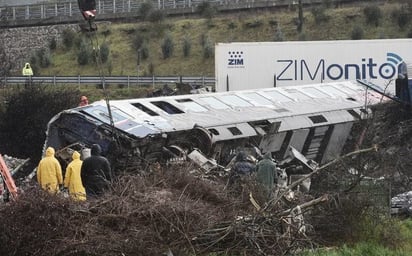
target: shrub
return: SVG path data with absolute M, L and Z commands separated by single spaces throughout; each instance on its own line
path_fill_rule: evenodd
M 72 47 L 76 37 L 76 33 L 71 29 L 69 28 L 62 30 L 62 41 L 64 46 L 68 49 L 70 49 Z
M 212 42 L 208 39 L 205 44 L 203 48 L 203 57 L 207 59 L 213 57 L 214 55 L 214 47 Z
M 191 42 L 190 37 L 186 36 L 183 39 L 183 47 L 182 45 L 183 55 L 184 57 L 188 57 L 190 56 L 191 46 Z
M 150 75 L 154 75 L 155 69 L 155 67 L 153 63 L 150 63 L 148 66 L 148 70 Z
M 101 45 L 100 50 L 100 58 L 102 62 L 102 63 L 106 63 L 108 61 L 110 52 L 109 45 L 105 42 Z
M 383 16 L 382 13 L 381 9 L 376 5 L 369 5 L 371 6 L 366 6 L 363 10 L 366 20 L 366 23 L 372 25 L 379 26 L 381 20 Z
M 312 8 L 311 12 L 314 18 L 316 24 L 321 24 L 323 22 L 327 22 L 330 18 L 330 16 L 329 16 L 325 13 L 326 9 L 325 7 L 321 6 L 320 7 L 316 7 Z
M 56 38 L 53 37 L 50 41 L 49 43 L 49 47 L 51 50 L 55 50 L 57 47 L 57 43 Z
M 40 67 L 45 68 L 49 67 L 51 63 L 51 57 L 50 52 L 49 50 L 45 48 L 42 48 L 36 51 L 37 59 L 37 64 L 41 65 L 40 66 Z
M 146 20 L 149 15 L 152 11 L 153 10 L 153 6 L 151 2 L 143 2 L 140 6 L 138 10 L 138 15 L 144 20 Z
M 363 38 L 364 31 L 362 27 L 358 25 L 354 25 L 356 26 L 352 29 L 351 35 L 351 39 L 354 40 L 359 40 Z
M 149 53 L 150 55 L 149 48 L 146 42 L 144 42 L 141 47 L 139 51 L 140 58 L 143 60 L 145 60 L 149 58 Z
M 200 3 L 196 8 L 196 10 L 201 16 L 206 18 L 209 19 L 213 18 L 216 14 L 218 9 L 209 2 L 203 1 L 205 2 Z
M 163 11 L 159 9 L 153 11 L 148 15 L 147 20 L 149 20 L 151 22 L 156 23 L 160 23 L 165 19 L 165 15 Z
M 45 139 L 45 135 L 44 131 L 49 120 L 56 114 L 62 110 L 77 106 L 79 95 L 78 90 L 63 89 L 60 86 L 58 90 L 43 86 L 31 86 L 21 90 L 14 90 L 13 94 L 8 94 L 6 100 L 8 102 L 5 113 L 1 116 L 2 124 L 0 128 L 1 141 L 2 147 L 7 148 L 8 153 L 16 157 L 20 157 L 25 158 L 30 157 L 31 160 L 37 163 L 40 158 Z
M 174 44 L 172 36 L 169 33 L 164 39 L 162 44 L 161 46 L 164 60 L 172 56 L 173 54 L 174 48 Z
M 146 37 L 142 34 L 140 33 L 136 33 L 133 38 L 132 41 L 132 48 L 136 50 L 139 50 L 142 46 L 145 41 L 146 41 Z
M 274 41 L 284 41 L 284 36 L 282 31 L 280 25 L 278 25 L 276 30 L 275 33 L 274 37 Z
M 78 64 L 83 65 L 85 65 L 89 63 L 92 56 L 90 48 L 88 44 L 87 44 L 84 39 L 80 44 L 79 53 L 78 51 L 77 60 Z
M 400 8 L 392 11 L 391 15 L 391 19 L 402 29 L 406 27 L 409 23 L 410 21 L 410 17 L 412 14 L 406 9 L 408 8 Z

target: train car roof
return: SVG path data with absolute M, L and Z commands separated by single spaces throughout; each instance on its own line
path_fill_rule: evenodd
M 336 111 L 349 111 L 358 110 L 365 107 L 365 104 L 375 104 L 381 101 L 382 97 L 376 94 L 354 81 L 339 82 L 305 85 L 226 92 L 145 98 L 118 100 L 111 100 L 110 103 L 113 120 L 116 127 L 138 137 L 144 137 L 150 134 L 183 130 L 187 130 L 197 126 L 208 128 L 209 127 L 229 125 L 251 122 L 257 122 L 261 120 L 271 120 L 297 116 L 308 115 L 315 116 L 319 114 Z M 76 108 L 68 111 L 80 112 L 105 123 L 110 124 L 106 101 L 101 100 L 84 107 Z

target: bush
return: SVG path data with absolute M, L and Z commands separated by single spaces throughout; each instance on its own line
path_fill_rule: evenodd
M 183 55 L 184 57 L 188 57 L 190 56 L 191 46 L 191 42 L 190 37 L 186 36 L 183 39 L 183 47 L 182 45 Z
M 356 26 L 352 29 L 351 35 L 351 39 L 354 40 L 359 40 L 363 38 L 364 31 L 362 27 L 358 25 L 354 25 Z
M 365 14 L 366 22 L 367 24 L 372 25 L 379 26 L 381 20 L 383 16 L 382 13 L 381 9 L 376 5 L 369 5 L 371 6 L 366 6 L 363 10 L 364 16 Z
M 326 22 L 330 19 L 330 15 L 329 17 L 326 13 L 325 14 L 326 8 L 322 6 L 320 7 L 316 7 L 312 8 L 311 12 L 314 18 L 316 24 L 321 24 L 322 22 Z
M 146 41 L 146 37 L 140 33 L 136 33 L 133 38 L 132 41 L 132 48 L 136 50 L 136 51 L 140 49 L 145 41 Z
M 149 20 L 151 22 L 156 23 L 160 23 L 165 19 L 165 15 L 163 11 L 159 9 L 153 11 L 148 15 L 147 20 Z
M 171 35 L 167 35 L 164 39 L 162 44 L 161 46 L 164 60 L 172 56 L 173 54 L 174 49 L 174 45 L 173 38 L 172 39 Z
M 146 42 L 144 42 L 141 47 L 139 51 L 140 58 L 143 60 L 144 60 L 148 59 L 150 54 L 149 49 L 149 48 Z
M 392 11 L 391 15 L 391 19 L 402 29 L 406 27 L 410 22 L 410 17 L 412 14 L 406 9 L 408 8 L 400 8 Z
M 80 44 L 80 48 L 77 56 L 77 60 L 78 64 L 82 65 L 86 65 L 90 62 L 90 58 L 92 57 L 91 51 L 89 45 L 83 40 Z
M 65 49 L 70 49 L 73 45 L 76 38 L 76 34 L 72 29 L 68 28 L 62 31 L 62 39 L 63 45 L 67 48 Z
M 107 62 L 109 58 L 110 50 L 108 44 L 105 42 L 101 45 L 100 50 L 100 58 L 102 62 L 102 63 L 106 63 Z
M 40 66 L 40 67 L 45 68 L 49 67 L 51 63 L 51 57 L 50 52 L 49 50 L 45 48 L 42 48 L 36 51 L 37 60 L 37 64 L 41 65 Z
M 207 59 L 213 57 L 214 55 L 214 46 L 212 42 L 208 39 L 205 44 L 203 48 L 203 57 Z
M 196 8 L 196 11 L 203 17 L 209 19 L 213 18 L 216 14 L 218 9 L 209 2 L 203 1 L 205 2 L 200 3 Z
M 45 139 L 45 129 L 49 120 L 56 114 L 62 110 L 77 106 L 79 95 L 78 90 L 62 89 L 54 90 L 54 89 L 42 86 L 33 86 L 20 90 L 15 90 L 14 93 L 7 95 L 6 99 L 8 103 L 5 112 L 1 117 L 0 136 L 1 146 L 7 149 L 8 154 L 18 157 L 25 158 L 30 157 L 31 160 L 37 163 L 40 158 Z
M 151 2 L 143 2 L 140 6 L 138 10 L 138 15 L 144 20 L 146 20 L 149 15 L 152 11 L 153 10 L 153 6 Z
M 55 50 L 57 47 L 57 43 L 56 38 L 53 37 L 50 41 L 49 43 L 49 47 L 51 50 Z
M 278 25 L 276 30 L 275 33 L 274 37 L 274 41 L 284 41 L 284 36 L 280 26 Z

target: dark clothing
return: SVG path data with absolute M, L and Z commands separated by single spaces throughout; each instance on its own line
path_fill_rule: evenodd
M 98 144 L 94 144 L 91 149 L 91 156 L 85 159 L 81 167 L 81 175 L 82 183 L 86 191 L 87 196 L 101 195 L 105 190 L 109 188 L 110 182 L 112 181 L 112 177 L 111 168 L 109 162 L 105 157 L 101 156 L 101 148 Z
M 229 184 L 227 185 L 231 185 L 238 179 L 242 176 L 247 175 L 251 175 L 255 170 L 255 165 L 247 160 L 247 155 L 243 152 L 239 152 L 236 156 L 235 162 L 231 170 L 231 172 L 229 178 Z
M 261 184 L 262 184 L 267 193 L 267 196 L 270 197 L 274 186 L 274 183 L 277 182 L 278 176 L 277 178 L 276 164 L 273 162 L 270 151 L 264 155 L 262 160 L 258 162 L 257 167 L 257 181 Z

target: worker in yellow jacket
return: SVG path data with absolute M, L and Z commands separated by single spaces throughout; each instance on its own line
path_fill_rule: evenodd
M 46 154 L 44 158 L 39 162 L 37 169 L 37 178 L 39 185 L 40 183 L 41 188 L 54 194 L 59 192 L 59 186 L 63 184 L 62 172 L 60 162 L 54 157 L 55 151 L 53 147 L 48 147 L 46 150 Z
M 33 71 L 29 63 L 25 63 L 25 65 L 22 71 L 22 75 L 25 76 L 33 76 Z
M 70 197 L 74 200 L 79 201 L 85 201 L 86 199 L 86 194 L 85 189 L 82 184 L 81 177 L 80 173 L 82 164 L 82 160 L 80 160 L 80 153 L 76 151 L 74 151 L 72 155 L 72 160 L 67 167 L 66 170 L 64 181 L 64 188 L 68 188 Z

